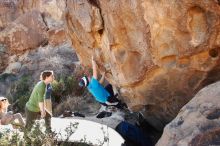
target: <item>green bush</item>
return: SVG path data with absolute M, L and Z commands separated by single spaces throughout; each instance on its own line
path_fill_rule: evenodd
M 23 76 L 16 82 L 12 88 L 12 104 L 14 103 L 16 107 L 16 111 L 23 112 L 24 112 L 24 108 L 26 103 L 28 100 L 31 93 L 31 88 L 33 87 L 29 85 L 32 85 L 32 81 L 31 76 L 27 76 L 25 75 Z
M 84 92 L 84 90 L 78 85 L 78 81 L 79 82 L 77 78 L 79 77 L 74 76 L 70 76 L 66 78 L 66 83 L 65 81 L 66 85 L 66 90 L 68 94 L 71 94 L 75 96 L 79 96 L 83 94 Z
M 5 82 L 5 80 L 10 79 L 12 81 L 14 81 L 16 78 L 17 77 L 13 74 L 7 73 L 3 73 L 5 74 L 1 74 L 0 77 L 0 82 Z
M 58 100 L 62 97 L 64 97 L 68 95 L 79 96 L 80 96 L 84 93 L 84 89 L 79 87 L 78 85 L 78 81 L 76 76 L 69 76 L 65 77 L 61 77 L 57 80 L 55 80 L 52 84 L 53 91 L 52 92 L 52 97 L 54 97 L 56 101 L 58 98 Z
M 91 144 L 86 144 L 86 139 L 83 139 L 79 142 L 68 142 L 71 135 L 72 136 L 75 132 L 79 124 L 80 123 L 70 123 L 70 125 L 65 129 L 65 133 L 66 139 L 65 138 L 63 142 L 58 141 L 58 138 L 61 133 L 57 133 L 53 132 L 51 133 L 47 133 L 43 130 L 45 129 L 42 122 L 37 120 L 31 131 L 26 131 L 26 129 L 23 129 L 22 132 L 19 130 L 15 130 L 10 128 L 4 130 L 4 129 L 0 131 L 0 145 L 3 146 L 22 146 L 26 145 L 26 142 L 24 138 L 23 139 L 24 132 L 26 132 L 29 139 L 30 137 L 31 141 L 31 145 L 34 146 L 78 146 L 91 146 Z
M 5 129 L 7 130 L 2 129 L 0 133 L 0 145 L 3 146 L 10 146 L 8 145 L 15 146 L 20 146 L 22 143 L 23 139 L 21 134 L 17 131 L 12 131 L 9 129 Z
M 64 85 L 65 87 L 63 80 L 54 80 L 52 84 L 52 88 L 53 88 L 52 92 L 52 96 L 56 99 L 62 97 L 64 90 Z

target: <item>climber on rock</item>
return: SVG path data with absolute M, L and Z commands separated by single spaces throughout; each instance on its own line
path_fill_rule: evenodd
M 92 57 L 92 67 L 93 73 L 92 77 L 89 77 L 85 76 L 80 79 L 79 86 L 83 87 L 87 87 L 87 88 L 89 91 L 95 98 L 99 103 L 105 106 L 114 106 L 118 108 L 120 108 L 127 107 L 125 103 L 121 103 L 121 101 L 117 98 L 118 94 L 114 94 L 114 92 L 111 84 L 108 84 L 105 88 L 102 84 L 104 81 L 105 76 L 105 72 L 102 73 L 102 76 L 99 82 L 97 79 L 98 78 L 97 65 L 95 61 L 93 55 Z

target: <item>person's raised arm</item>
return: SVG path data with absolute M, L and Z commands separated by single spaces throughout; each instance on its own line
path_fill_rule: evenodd
M 102 75 L 101 79 L 99 81 L 100 84 L 103 84 L 105 77 L 105 72 L 103 72 Z
M 92 57 L 92 64 L 93 74 L 93 78 L 97 79 L 97 65 L 95 61 L 93 55 Z

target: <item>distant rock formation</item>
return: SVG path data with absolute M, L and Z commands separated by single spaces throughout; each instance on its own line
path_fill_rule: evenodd
M 66 36 L 66 33 L 64 29 L 64 23 L 62 19 L 63 10 L 62 1 L 59 2 L 55 0 L 44 1 L 32 0 L 27 1 L 17 0 L 10 0 L 6 1 L 1 1 L 0 4 L 1 13 L 0 18 L 0 62 L 1 64 L 0 69 L 0 73 L 9 73 L 20 74 L 26 71 L 41 71 L 45 69 L 59 69 L 58 71 L 68 72 L 74 68 L 74 61 L 78 60 L 76 55 L 71 47 L 71 43 Z
M 162 136 L 156 145 L 157 146 L 176 146 L 176 145 L 180 146 L 184 146 L 213 145 L 220 145 L 220 116 L 220 82 L 218 82 L 208 86 L 204 88 L 196 94 L 194 98 L 182 108 L 176 118 L 170 123 L 165 127 L 164 131 Z
M 64 22 L 62 19 L 63 9 L 65 5 L 64 1 L 51 0 L 47 1 L 37 0 L 30 0 L 26 1 L 22 0 L 4 0 L 0 2 L 0 54 L 0 95 L 6 96 L 7 95 L 13 95 L 11 90 L 11 86 L 17 81 L 21 80 L 21 77 L 24 76 L 30 75 L 29 83 L 38 81 L 39 79 L 40 72 L 44 70 L 54 70 L 56 75 L 68 75 L 72 74 L 76 66 L 75 63 L 78 59 L 74 50 L 73 49 L 69 40 L 66 36 L 66 32 L 64 28 Z

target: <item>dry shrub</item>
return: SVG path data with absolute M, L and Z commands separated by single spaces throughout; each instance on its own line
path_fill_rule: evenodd
M 54 106 L 54 112 L 53 110 L 54 116 L 59 116 L 63 114 L 65 110 L 66 111 L 79 112 L 86 115 L 97 113 L 98 109 L 100 108 L 100 104 L 95 101 L 91 95 L 87 93 L 86 95 L 82 96 L 70 96 L 70 95 L 64 99 L 61 103 L 56 106 Z

